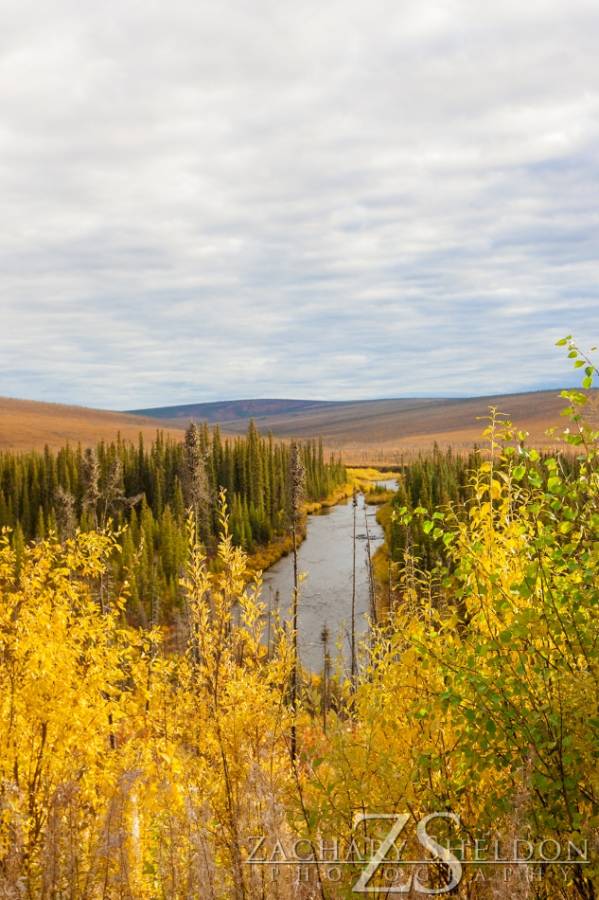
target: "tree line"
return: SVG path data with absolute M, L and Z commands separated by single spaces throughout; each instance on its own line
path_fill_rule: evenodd
M 80 454 L 85 490 L 75 511 L 98 520 L 98 529 L 75 529 L 73 538 L 30 541 L 19 558 L 7 532 L 0 539 L 0 896 L 97 900 L 206 897 L 215 900 L 340 900 L 368 890 L 387 896 L 394 890 L 485 900 L 490 897 L 596 900 L 599 888 L 599 784 L 597 764 L 599 741 L 599 430 L 586 411 L 590 393 L 569 390 L 563 445 L 577 455 L 573 461 L 562 452 L 542 456 L 494 416 L 487 432 L 488 445 L 462 479 L 458 462 L 442 454 L 434 466 L 418 463 L 404 482 L 404 502 L 395 509 L 397 529 L 427 537 L 444 556 L 435 593 L 429 591 L 428 570 L 408 546 L 396 568 L 403 594 L 358 647 L 359 664 L 349 679 L 331 673 L 325 629 L 323 679 L 297 677 L 294 628 L 276 626 L 276 641 L 264 641 L 265 617 L 259 582 L 247 584 L 247 553 L 234 543 L 225 495 L 219 500 L 216 556 L 209 557 L 198 517 L 209 483 L 197 461 L 198 431 L 188 433 L 179 475 L 186 513 L 187 551 L 181 579 L 186 629 L 184 652 L 172 652 L 169 628 L 134 628 L 122 620 L 123 598 L 109 577 L 119 535 L 101 525 L 107 501 L 101 499 L 110 467 L 95 484 L 94 454 Z M 304 484 L 303 451 L 293 446 L 285 476 L 293 513 Z M 587 362 L 584 390 L 599 371 Z M 565 339 L 570 358 L 581 359 L 575 344 Z M 381 866 L 377 851 L 392 842 Z M 430 490 L 430 508 L 417 505 Z
M 442 451 L 436 444 L 431 452 L 422 454 L 402 467 L 402 474 L 389 509 L 384 511 L 382 517 L 389 552 L 392 562 L 401 565 L 407 555 L 417 559 L 419 566 L 429 572 L 440 566 L 447 566 L 450 558 L 449 545 L 438 540 L 442 521 L 449 516 L 455 521 L 464 521 L 474 497 L 474 489 L 481 467 L 489 456 L 488 449 L 475 447 L 466 455 L 454 452 L 451 447 Z M 501 434 L 510 443 L 516 456 L 526 456 L 529 468 L 527 477 L 533 487 L 546 486 L 548 477 L 545 463 L 552 455 L 532 450 L 532 459 L 524 445 L 524 435 L 515 431 L 508 422 L 499 417 L 490 426 L 494 434 Z M 560 471 L 564 477 L 575 478 L 580 466 L 573 452 L 561 452 L 559 456 Z M 496 470 L 505 476 L 506 462 L 498 457 L 495 461 Z M 424 514 L 425 510 L 436 510 L 436 520 L 427 520 Z
M 188 509 L 194 510 L 198 538 L 211 556 L 216 548 L 218 529 L 217 499 L 220 488 L 226 489 L 230 510 L 230 524 L 233 543 L 250 553 L 288 531 L 291 517 L 291 445 L 260 435 L 252 420 L 244 437 L 223 438 L 217 426 L 211 431 L 206 424 L 191 424 L 183 442 L 176 442 L 159 432 L 148 447 L 140 434 L 137 445 L 127 441 L 101 442 L 96 447 L 66 446 L 58 451 L 0 452 L 0 527 L 11 528 L 11 541 L 19 562 L 27 543 L 54 534 L 64 540 L 78 531 L 104 529 L 109 523 L 118 531 L 121 551 L 113 561 L 112 577 L 117 585 L 127 580 L 129 618 L 139 623 L 170 621 L 180 605 L 179 581 L 184 563 L 187 544 L 185 525 Z M 311 440 L 297 446 L 305 472 L 305 500 L 320 501 L 346 480 L 345 466 L 335 457 L 326 460 L 321 441 Z

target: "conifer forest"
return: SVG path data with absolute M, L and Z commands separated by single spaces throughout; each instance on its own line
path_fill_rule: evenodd
M 218 430 L 192 424 L 179 444 L 158 436 L 150 446 L 121 442 L 42 453 L 3 453 L 0 458 L 0 897 L 90 900 L 347 898 L 362 893 L 425 895 L 594 899 L 598 888 L 599 765 L 599 438 L 591 408 L 595 367 L 568 338 L 565 349 L 586 364 L 583 387 L 564 392 L 565 422 L 555 452 L 540 452 L 498 411 L 491 411 L 478 448 L 467 456 L 437 448 L 403 463 L 394 492 L 377 507 L 387 538 L 373 562 L 375 611 L 350 667 L 339 661 L 323 627 L 322 667 L 309 672 L 298 654 L 297 625 L 304 589 L 296 558 L 310 504 L 330 497 L 348 503 L 367 487 L 367 473 L 348 470 L 317 441 L 297 444 L 260 436 L 252 423 L 245 437 L 223 439 Z M 266 642 L 261 572 L 249 564 L 255 550 L 284 539 L 294 573 L 291 620 L 272 622 L 273 639 Z
M 599 900 L 599 0 L 151 0 L 7 0 L 0 22 L 0 900 Z
M 230 510 L 229 523 L 233 543 L 249 553 L 287 534 L 291 515 L 290 446 L 260 435 L 251 421 L 245 438 L 222 439 L 217 428 L 193 424 L 187 429 L 184 441 L 176 443 L 158 434 L 149 447 L 141 437 L 137 445 L 122 440 L 89 448 L 67 446 L 57 452 L 0 453 L 0 527 L 9 528 L 18 566 L 26 544 L 52 534 L 64 540 L 77 532 L 110 528 L 118 537 L 120 552 L 112 561 L 110 574 L 117 586 L 127 582 L 129 620 L 144 624 L 170 621 L 181 608 L 180 578 L 187 551 L 186 517 L 190 509 L 194 513 L 198 537 L 209 555 L 215 552 L 219 535 L 218 497 L 221 490 L 226 491 Z M 310 503 L 324 500 L 347 481 L 345 467 L 334 457 L 325 461 L 322 443 L 314 439 L 298 447 L 304 473 L 304 499 Z

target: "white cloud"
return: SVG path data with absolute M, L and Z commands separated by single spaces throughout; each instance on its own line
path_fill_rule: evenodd
M 0 43 L 0 298 L 2 305 L 0 393 L 123 408 L 239 396 L 357 397 L 502 391 L 557 384 L 568 377 L 551 344 L 566 331 L 597 341 L 599 68 L 596 57 L 599 10 L 594 2 L 391 2 L 206 2 L 81 4 L 59 0 L 48 6 L 24 2 L 4 12 Z

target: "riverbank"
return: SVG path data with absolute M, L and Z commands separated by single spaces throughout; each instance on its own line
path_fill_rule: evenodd
M 391 521 L 392 509 L 390 498 L 377 510 L 376 520 L 381 527 L 384 535 L 384 540 L 374 553 L 372 559 L 372 565 L 377 621 L 382 621 L 388 614 L 391 608 L 392 580 L 392 562 L 389 550 L 389 529 Z
M 392 509 L 391 502 L 397 490 L 375 483 L 382 480 L 388 482 L 391 477 L 398 481 L 401 476 L 401 472 L 395 471 L 385 471 L 369 468 L 354 471 L 365 473 L 361 476 L 367 478 L 367 484 L 363 490 L 366 503 L 371 506 L 377 506 L 376 521 L 381 526 L 385 541 L 375 550 L 371 561 L 374 586 L 374 595 L 377 621 L 381 621 L 387 614 L 391 605 L 391 563 L 388 540 Z M 374 479 L 371 473 L 376 473 Z
M 393 491 L 383 489 L 379 491 L 373 489 L 373 483 L 400 477 L 400 473 L 380 470 L 372 467 L 362 468 L 351 468 L 347 467 L 348 481 L 334 489 L 329 495 L 321 500 L 303 504 L 300 528 L 297 536 L 298 546 L 305 540 L 307 529 L 307 517 L 333 507 L 353 496 L 355 491 L 364 493 L 366 502 L 372 505 L 386 503 L 393 495 Z M 248 555 L 247 572 L 249 579 L 258 572 L 265 572 L 278 561 L 292 552 L 293 544 L 291 535 L 287 534 L 279 536 L 263 547 L 259 547 L 254 553 Z
M 247 573 L 249 577 L 260 571 L 264 572 L 281 559 L 293 551 L 293 540 L 291 534 L 284 534 L 277 537 L 268 544 L 259 548 L 253 553 L 248 555 Z M 303 504 L 300 524 L 296 539 L 298 547 L 305 540 L 307 529 L 307 517 L 317 513 L 326 508 L 332 507 L 352 496 L 354 489 L 354 481 L 349 481 L 337 488 L 320 501 L 312 501 Z

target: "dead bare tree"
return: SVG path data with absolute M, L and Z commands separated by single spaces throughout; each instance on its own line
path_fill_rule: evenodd
M 294 442 L 291 447 L 290 462 L 291 528 L 293 560 L 293 581 L 292 618 L 292 672 L 291 693 L 292 719 L 290 749 L 292 761 L 295 761 L 297 754 L 297 743 L 296 720 L 298 696 L 298 676 L 299 672 L 298 649 L 298 625 L 299 579 L 297 545 L 298 529 L 304 492 L 305 470 L 299 446 Z
M 356 524 L 357 502 L 357 494 L 354 487 L 352 503 L 353 509 L 353 536 L 352 540 L 353 544 L 352 551 L 353 560 L 352 565 L 352 590 L 351 613 L 351 678 L 352 688 L 355 684 L 356 676 L 356 652 L 355 639 L 356 635 L 355 620 L 356 588 Z
M 186 506 L 193 511 L 198 539 L 205 541 L 208 534 L 208 521 L 211 504 L 211 494 L 206 465 L 206 455 L 200 430 L 196 423 L 191 423 L 185 432 L 184 451 L 184 468 L 182 480 Z
M 100 479 L 101 475 L 100 466 L 95 448 L 85 448 L 82 464 L 82 478 L 84 491 L 83 496 L 83 510 L 89 513 L 94 528 L 98 527 L 98 504 L 100 497 Z
M 72 493 L 59 485 L 55 491 L 54 500 L 58 532 L 60 539 L 64 541 L 74 535 L 77 521 L 75 507 L 75 499 Z
M 329 690 L 330 668 L 331 666 L 328 646 L 329 638 L 329 631 L 326 623 L 322 629 L 320 637 L 323 649 L 323 663 L 322 686 L 322 705 L 323 731 L 326 736 L 327 730 L 327 717 L 329 705 Z

